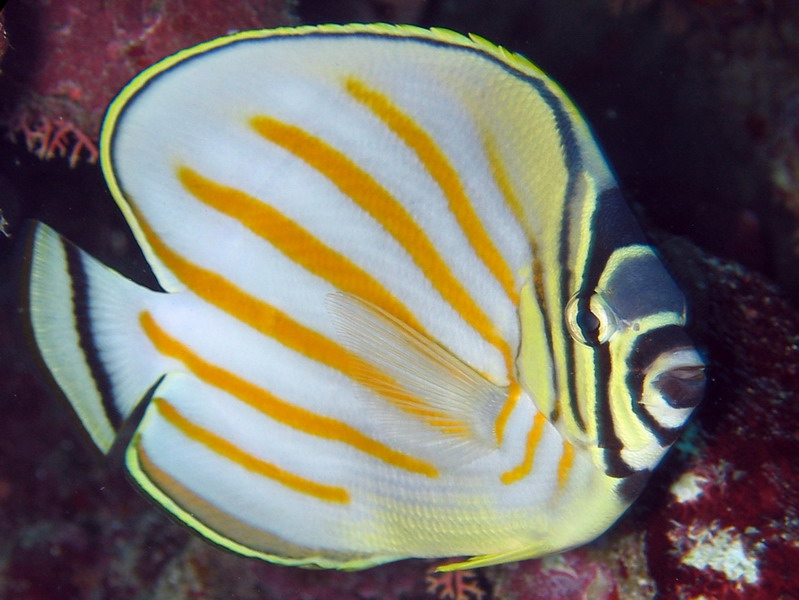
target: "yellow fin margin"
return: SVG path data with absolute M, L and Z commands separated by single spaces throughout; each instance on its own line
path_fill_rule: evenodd
M 528 559 L 543 556 L 549 552 L 543 547 L 529 546 L 524 548 L 504 553 L 495 554 L 472 557 L 464 561 L 440 565 L 436 568 L 436 572 L 447 572 L 459 570 L 479 568 Z
M 371 556 L 362 556 L 350 554 L 323 553 L 314 549 L 294 547 L 290 549 L 294 555 L 290 557 L 264 551 L 232 539 L 199 518 L 160 488 L 148 472 L 147 465 L 148 458 L 141 448 L 141 433 L 154 413 L 148 409 L 143 418 L 125 452 L 125 463 L 135 482 L 163 509 L 186 526 L 195 531 L 212 543 L 240 555 L 263 560 L 276 564 L 313 569 L 335 569 L 353 571 L 369 568 L 399 559 L 400 557 L 379 555 Z M 170 375 L 159 384 L 159 388 L 163 388 Z M 257 536 L 269 536 L 259 530 Z M 290 546 L 287 541 L 282 544 Z M 277 544 L 281 541 L 276 537 Z M 252 532 L 249 537 L 255 537 Z

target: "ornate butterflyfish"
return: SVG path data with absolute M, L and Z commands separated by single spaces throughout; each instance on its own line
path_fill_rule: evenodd
M 406 26 L 348 24 L 240 32 L 184 50 L 150 67 L 129 83 L 109 107 L 101 135 L 101 165 L 106 180 L 161 288 L 151 290 L 118 274 L 39 223 L 31 233 L 28 299 L 31 330 L 43 362 L 101 452 L 122 444 L 127 469 L 143 491 L 188 527 L 231 551 L 287 565 L 356 569 L 410 557 L 472 557 L 447 568 L 489 565 L 552 553 L 590 541 L 608 528 L 635 498 L 703 395 L 703 360 L 686 334 L 686 300 L 641 231 L 584 119 L 559 86 L 526 59 L 476 36 Z

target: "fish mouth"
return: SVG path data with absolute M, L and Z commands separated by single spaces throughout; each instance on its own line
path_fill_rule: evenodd
M 652 385 L 659 391 L 670 406 L 677 409 L 692 408 L 697 406 L 703 398 L 707 380 L 705 366 L 694 348 L 686 348 L 675 351 L 669 361 L 675 364 L 657 376 Z

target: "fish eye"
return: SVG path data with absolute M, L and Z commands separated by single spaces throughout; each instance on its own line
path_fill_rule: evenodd
M 600 294 L 596 293 L 588 297 L 578 294 L 573 297 L 566 306 L 565 313 L 567 328 L 572 338 L 584 345 L 595 346 L 606 343 L 618 329 L 618 322 L 615 314 Z

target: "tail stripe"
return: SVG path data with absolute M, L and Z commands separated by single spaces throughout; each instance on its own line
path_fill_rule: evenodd
M 82 351 L 92 379 L 97 389 L 105 413 L 107 418 L 115 430 L 119 429 L 123 419 L 114 401 L 113 385 L 110 377 L 101 360 L 91 329 L 89 298 L 89 283 L 79 250 L 71 244 L 63 243 L 66 264 L 72 287 L 72 295 L 73 311 L 80 348 Z

